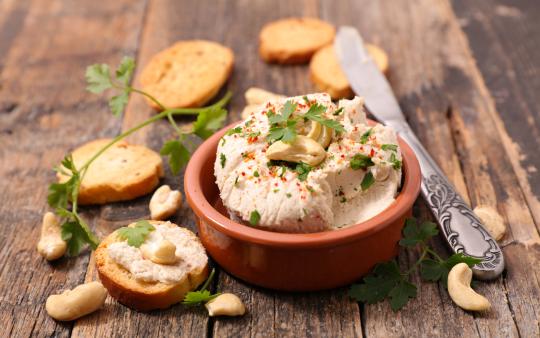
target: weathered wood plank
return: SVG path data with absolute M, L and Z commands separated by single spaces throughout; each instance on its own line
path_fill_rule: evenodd
M 46 203 L 47 185 L 55 178 L 51 168 L 57 164 L 67 150 L 84 141 L 116 130 L 119 123 L 111 119 L 104 102 L 85 92 L 83 76 L 86 65 L 95 60 L 97 55 L 104 62 L 115 62 L 122 53 L 133 53 L 137 41 L 132 37 L 137 35 L 142 8 L 136 4 L 129 6 L 127 0 L 98 4 L 92 1 L 54 2 L 31 1 L 27 2 L 9 2 L 1 4 L 7 11 L 0 14 L 0 85 L 0 189 L 4 192 L 0 198 L 0 235 L 2 239 L 0 258 L 3 262 L 0 271 L 0 286 L 2 293 L 0 308 L 0 323 L 4 334 L 13 336 L 46 335 L 69 336 L 72 323 L 57 323 L 45 314 L 44 304 L 48 295 L 76 285 L 83 281 L 89 256 L 88 252 L 75 259 L 62 259 L 49 265 L 38 255 L 35 248 L 39 234 L 42 214 L 47 210 Z M 85 214 L 90 221 L 98 209 L 90 207 Z M 73 31 L 74 25 L 85 28 Z

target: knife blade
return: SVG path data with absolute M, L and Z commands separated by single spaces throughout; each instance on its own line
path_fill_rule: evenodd
M 334 45 L 339 62 L 354 92 L 365 99 L 366 106 L 376 119 L 394 129 L 413 149 L 419 161 L 422 173 L 421 192 L 430 208 L 438 223 L 442 233 L 451 249 L 456 253 L 460 253 L 483 260 L 472 268 L 475 276 L 481 279 L 492 279 L 498 277 L 504 269 L 504 257 L 498 244 L 485 229 L 482 223 L 447 179 L 442 171 L 418 139 L 408 124 L 388 82 L 368 53 L 361 37 L 357 30 L 353 27 L 344 26 L 339 28 Z

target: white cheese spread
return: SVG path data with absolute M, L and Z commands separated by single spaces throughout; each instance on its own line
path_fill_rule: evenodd
M 357 97 L 352 100 L 341 100 L 336 107 L 327 94 L 312 94 L 310 95 L 269 101 L 226 134 L 219 142 L 214 170 L 222 201 L 233 218 L 239 218 L 248 224 L 272 231 L 296 233 L 305 233 L 336 229 L 364 221 L 378 214 L 394 202 L 401 180 L 401 154 L 395 133 L 391 128 L 378 124 L 370 127 L 367 123 L 362 99 Z M 345 130 L 338 133 L 334 132 L 324 162 L 309 168 L 307 173 L 295 163 L 278 163 L 268 160 L 265 153 L 269 146 L 268 136 L 273 126 L 268 117 L 269 113 L 274 116 L 283 112 L 287 101 L 295 105 L 295 109 L 291 116 L 295 119 L 298 134 L 305 134 L 310 122 L 302 117 L 315 103 L 324 106 L 323 119 L 338 121 Z
M 155 230 L 150 232 L 147 236 L 144 243 L 151 250 L 159 245 L 160 241 L 167 240 L 173 243 L 176 247 L 175 254 L 177 258 L 175 263 L 170 265 L 158 264 L 144 257 L 140 248 L 130 246 L 126 241 L 122 241 L 113 243 L 108 246 L 108 256 L 115 262 L 127 270 L 138 280 L 149 282 L 160 282 L 170 284 L 178 283 L 188 276 L 191 271 L 203 269 L 206 264 L 208 259 L 202 244 L 198 241 L 194 241 L 194 235 L 178 227 L 171 227 L 169 222 L 162 224 L 154 224 Z

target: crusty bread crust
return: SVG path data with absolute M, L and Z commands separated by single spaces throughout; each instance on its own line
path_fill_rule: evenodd
M 324 46 L 329 44 L 333 41 L 335 34 L 335 30 L 333 26 L 319 19 L 313 18 L 287 18 L 266 24 L 262 29 L 259 35 L 259 53 L 263 60 L 270 63 L 291 64 L 307 63 L 315 52 Z
M 353 92 L 346 77 L 341 68 L 333 45 L 328 45 L 315 53 L 310 63 L 310 78 L 319 90 L 326 92 L 334 99 L 352 98 Z M 376 45 L 366 44 L 366 49 L 377 65 L 381 72 L 386 73 L 388 69 L 388 58 L 385 52 Z
M 138 145 L 131 145 L 121 140 L 99 156 L 91 165 L 87 171 L 79 190 L 78 201 L 80 205 L 93 204 L 102 204 L 110 202 L 130 200 L 147 194 L 153 191 L 164 173 L 162 160 L 160 155 L 148 148 Z M 112 139 L 99 139 L 87 143 L 79 147 L 72 152 L 73 160 L 77 168 L 81 168 L 86 162 Z M 68 180 L 69 176 L 58 173 L 59 182 L 64 182 Z
M 95 252 L 95 260 L 99 276 L 103 284 L 111 296 L 121 303 L 131 308 L 141 311 L 147 311 L 155 309 L 164 309 L 183 300 L 186 294 L 190 291 L 194 290 L 205 281 L 208 276 L 208 263 L 202 269 L 192 271 L 181 281 L 175 284 L 167 284 L 159 282 L 151 283 L 138 280 L 132 277 L 131 273 L 110 259 L 107 252 L 107 246 L 120 240 L 114 231 L 102 241 Z M 200 242 L 198 238 L 189 230 L 181 228 L 192 237 L 194 241 Z M 158 221 L 148 221 L 154 224 L 166 223 Z M 175 228 L 177 225 L 170 223 Z
M 214 97 L 230 75 L 233 69 L 234 57 L 232 50 L 215 42 L 200 40 L 191 40 L 178 42 L 153 56 L 149 63 L 145 66 L 141 74 L 140 81 L 145 91 L 152 95 L 166 107 L 171 108 L 200 107 Z M 147 102 L 156 109 L 161 109 L 153 101 L 147 98 Z

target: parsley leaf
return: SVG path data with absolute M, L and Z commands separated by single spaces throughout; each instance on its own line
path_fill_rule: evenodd
M 363 169 L 364 170 L 371 166 L 375 165 L 372 161 L 371 157 L 368 156 L 363 154 L 357 154 L 355 155 L 354 155 L 350 162 L 350 165 L 353 170 Z
M 220 154 L 220 163 L 222 168 L 224 168 L 226 163 L 226 158 L 225 154 L 221 153 Z
M 370 135 L 371 136 L 373 129 L 374 128 L 371 128 L 363 134 L 361 135 L 360 139 L 360 143 L 362 144 L 366 144 L 369 139 Z
M 395 144 L 383 144 L 381 147 L 381 149 L 387 151 L 385 150 L 397 151 L 397 145 Z
M 339 115 L 343 112 L 344 108 L 342 107 L 338 108 L 333 114 L 335 116 Z
M 447 259 L 443 261 L 439 261 L 432 259 L 424 259 L 421 263 L 421 276 L 424 280 L 436 282 L 435 281 L 441 280 L 444 286 L 447 287 L 447 281 L 448 275 L 453 266 L 459 263 L 466 263 L 470 267 L 481 262 L 483 260 L 467 256 L 462 253 L 456 253 Z
M 87 67 L 85 76 L 87 83 L 87 90 L 93 93 L 100 93 L 107 89 L 112 88 L 113 84 L 110 75 L 109 65 L 105 64 L 95 64 Z
M 403 238 L 398 242 L 402 246 L 409 247 L 413 247 L 420 243 L 425 243 L 429 239 L 434 236 L 438 234 L 438 230 L 436 224 L 428 221 L 424 222 L 419 225 L 415 218 L 408 218 L 406 221 L 405 226 L 403 230 Z
M 118 229 L 117 232 L 118 236 L 122 239 L 127 240 L 128 245 L 139 248 L 144 242 L 147 236 L 150 232 L 155 230 L 155 227 L 145 220 L 141 220 L 136 223 L 134 227 L 123 227 Z
M 280 140 L 287 143 L 293 142 L 297 135 L 296 128 L 296 120 L 290 120 L 286 122 L 286 127 L 282 127 L 277 125 L 271 127 L 267 136 L 267 141 L 274 142 Z
M 242 128 L 241 126 L 237 126 L 237 127 L 229 129 L 226 133 L 225 135 L 230 135 L 237 134 L 242 132 Z
M 135 63 L 133 58 L 125 56 L 122 60 L 118 68 L 115 73 L 117 80 L 119 81 L 126 86 L 129 86 L 133 72 L 135 68 Z
M 78 182 L 80 178 L 80 174 L 76 168 L 71 154 L 64 157 L 64 158 L 61 162 L 61 166 L 54 169 L 65 176 L 71 176 L 68 180 L 62 183 L 53 183 L 49 185 L 47 201 L 50 206 L 56 209 L 59 208 L 67 208 L 69 201 L 72 200 Z
M 370 171 L 365 174 L 361 183 L 362 192 L 368 189 L 369 187 L 375 183 L 375 180 L 373 175 Z
M 112 97 L 109 102 L 109 106 L 114 116 L 120 116 L 128 102 L 129 96 L 129 92 L 125 92 L 123 93 Z
M 391 307 L 394 312 L 400 309 L 405 305 L 406 305 L 410 298 L 415 298 L 417 294 L 417 287 L 413 284 L 405 280 L 401 280 L 399 284 L 398 284 L 391 290 L 389 294 Z
M 212 294 L 206 289 L 211 282 L 213 278 L 215 273 L 215 269 L 212 269 L 211 273 L 203 285 L 200 290 L 188 292 L 184 298 L 182 304 L 189 306 L 201 305 L 215 298 L 220 295 L 220 293 Z
M 298 179 L 301 181 L 305 181 L 313 167 L 308 164 L 301 162 L 296 165 L 295 170 L 298 175 Z
M 399 160 L 397 158 L 395 154 L 396 153 L 392 153 L 390 157 L 390 161 L 394 169 L 398 170 L 399 169 L 402 167 L 402 162 Z
M 255 210 L 251 212 L 249 222 L 252 226 L 254 226 L 258 225 L 259 222 L 261 217 L 258 211 L 256 210 Z
M 57 211 L 57 213 L 66 219 L 61 228 L 61 238 L 67 243 L 68 255 L 75 256 L 79 254 L 85 244 L 89 244 L 92 249 L 96 249 L 99 243 L 99 241 L 91 231 L 89 227 L 78 215 L 60 207 Z
M 197 119 L 193 125 L 193 132 L 198 136 L 204 139 L 206 139 L 211 136 L 214 132 L 220 128 L 225 120 L 227 115 L 227 111 L 220 107 L 213 107 L 213 106 L 204 110 L 199 113 Z
M 396 262 L 394 261 L 385 262 L 377 264 L 370 274 L 363 278 L 363 284 L 353 284 L 349 292 L 350 297 L 358 301 L 372 304 L 384 300 L 389 294 L 393 287 L 401 281 L 402 277 Z
M 326 107 L 318 103 L 314 103 L 316 104 L 311 105 L 308 111 L 303 116 L 303 117 L 316 122 L 319 122 L 320 124 L 335 130 L 338 132 L 342 132 L 346 129 L 337 121 L 330 119 L 326 119 L 321 115 L 326 111 Z
M 190 153 L 186 147 L 178 140 L 171 140 L 166 142 L 160 150 L 160 154 L 165 156 L 169 155 L 169 165 L 173 174 L 176 175 L 184 165 L 186 165 L 190 157 Z

